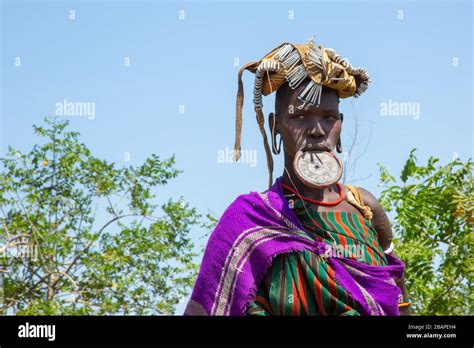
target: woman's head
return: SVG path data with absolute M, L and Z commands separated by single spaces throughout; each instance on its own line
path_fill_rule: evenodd
M 370 81 L 369 75 L 365 69 L 353 67 L 348 61 L 337 54 L 334 50 L 317 45 L 312 38 L 305 44 L 283 43 L 271 51 L 261 59 L 244 65 L 238 72 L 238 89 L 236 101 L 236 132 L 234 150 L 234 157 L 236 161 L 240 159 L 243 102 L 244 98 L 242 76 L 243 72 L 247 70 L 255 74 L 254 91 L 254 107 L 257 121 L 263 140 L 269 175 L 269 185 L 272 185 L 273 160 L 264 124 L 262 97 L 277 91 L 276 106 L 276 116 L 270 113 L 269 123 L 272 130 L 275 122 L 276 132 L 281 133 L 285 146 L 285 161 L 294 157 L 298 149 L 309 148 L 325 148 L 330 151 L 335 147 L 338 152 L 342 152 L 340 138 L 342 115 L 338 113 L 338 98 L 358 97 L 365 92 Z M 304 101 L 306 107 L 298 108 Z
M 302 107 L 303 103 L 298 98 L 302 91 L 311 80 L 307 79 L 298 88 L 294 89 L 290 88 L 288 84 L 281 86 L 276 93 L 275 106 L 275 113 L 270 113 L 269 118 L 269 125 L 272 137 L 276 137 L 277 133 L 281 135 L 284 144 L 285 160 L 291 161 L 299 150 L 321 150 L 332 151 L 337 145 L 337 149 L 340 153 L 340 140 L 342 121 L 342 115 L 339 111 L 339 98 L 336 91 L 327 87 L 323 87 L 320 103 L 318 107 L 307 104 Z

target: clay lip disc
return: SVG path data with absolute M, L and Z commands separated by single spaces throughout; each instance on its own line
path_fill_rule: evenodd
M 304 151 L 300 150 L 296 155 L 293 164 L 294 170 L 297 176 L 303 183 L 309 187 L 318 188 L 324 188 L 330 186 L 339 181 L 342 175 L 342 163 L 332 152 L 326 151 Z

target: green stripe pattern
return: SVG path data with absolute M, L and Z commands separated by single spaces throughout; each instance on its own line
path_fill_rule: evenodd
M 256 297 L 247 310 L 248 315 L 341 315 L 356 316 L 361 314 L 361 308 L 337 282 L 334 271 L 327 262 L 326 258 L 315 254 L 308 250 L 298 252 L 283 254 L 276 256 L 269 272 L 258 289 Z M 369 221 L 357 213 L 338 211 L 318 211 L 310 210 L 306 211 L 301 200 L 294 199 L 294 205 L 293 209 L 301 223 L 314 239 L 330 244 L 335 252 L 332 256 L 349 258 L 373 265 L 386 265 L 387 261 L 383 250 L 379 244 L 376 232 Z

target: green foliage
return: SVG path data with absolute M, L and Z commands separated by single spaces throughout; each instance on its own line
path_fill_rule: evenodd
M 118 168 L 113 164 L 92 156 L 89 149 L 78 140 L 79 133 L 66 130 L 68 122 L 46 118 L 47 127 L 34 127 L 35 133 L 46 140 L 36 145 L 29 153 L 23 154 L 10 147 L 6 157 L 0 160 L 0 313 L 26 315 L 141 314 L 172 314 L 176 304 L 188 293 L 198 269 L 193 262 L 193 244 L 189 237 L 190 228 L 199 224 L 201 216 L 182 199 L 168 201 L 159 207 L 154 201 L 153 189 L 165 185 L 180 172 L 174 168 L 174 158 L 162 160 L 154 154 L 140 166 Z
M 413 313 L 421 315 L 474 315 L 472 296 L 470 289 L 472 282 L 472 230 L 474 201 L 473 196 L 473 178 L 472 174 L 473 164 L 470 158 L 465 164 L 456 159 L 444 166 L 435 166 L 439 160 L 433 157 L 429 158 L 426 166 L 418 165 L 414 149 L 410 154 L 400 175 L 401 183 L 397 184 L 396 180 L 383 165 L 379 165 L 381 170 L 381 180 L 385 188 L 381 195 L 380 201 L 384 208 L 395 213 L 392 229 L 394 230 L 396 250 L 399 257 L 405 262 L 407 287 L 413 303 Z

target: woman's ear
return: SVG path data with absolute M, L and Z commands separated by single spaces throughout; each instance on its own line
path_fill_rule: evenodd
M 275 114 L 272 111 L 270 114 L 269 112 L 268 120 L 269 124 L 268 125 L 272 135 L 274 132 L 279 133 L 278 130 L 277 118 Z
M 343 152 L 341 138 L 340 136 L 336 145 L 336 150 L 338 153 L 342 153 Z M 344 117 L 343 113 L 339 113 L 340 119 L 342 124 L 343 120 L 343 115 Z
M 340 137 L 336 145 L 336 150 L 338 153 L 342 153 L 343 151 L 342 146 L 341 139 Z
M 272 146 L 272 151 L 275 155 L 279 155 L 281 151 L 282 140 L 281 135 L 280 136 L 279 144 L 277 148 L 276 140 L 277 134 L 281 134 L 279 132 L 277 126 L 277 119 L 274 113 L 270 113 L 268 118 L 269 122 L 270 133 Z

